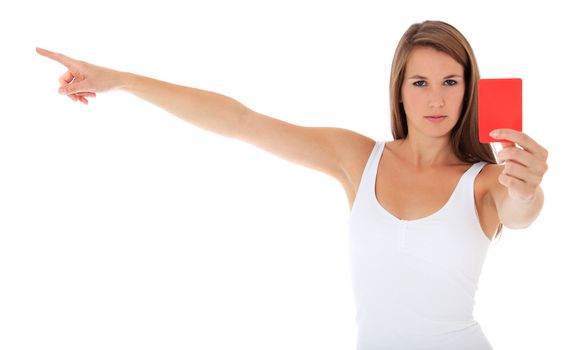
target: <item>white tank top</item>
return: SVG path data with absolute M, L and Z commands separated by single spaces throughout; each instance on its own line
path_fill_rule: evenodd
M 357 350 L 390 349 L 408 350 L 413 349 L 486 350 L 492 348 L 473 316 L 474 297 L 484 260 L 491 241 L 485 236 L 479 222 L 474 200 L 474 179 L 486 163 L 482 161 L 474 164 L 463 174 L 447 203 L 436 212 L 424 218 L 413 220 L 401 220 L 382 207 L 375 195 L 375 184 L 378 166 L 386 142 L 377 141 L 363 172 L 349 219 L 350 251 L 352 279 L 357 312 L 356 319 L 358 330 Z

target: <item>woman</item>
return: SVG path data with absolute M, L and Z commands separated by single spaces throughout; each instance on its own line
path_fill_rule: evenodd
M 473 316 L 474 297 L 485 256 L 492 239 L 501 232 L 503 226 L 514 229 L 527 227 L 536 219 L 543 205 L 543 193 L 540 184 L 547 169 L 547 151 L 525 133 L 507 129 L 493 131 L 495 138 L 508 141 L 498 154 L 499 166 L 490 145 L 479 143 L 477 124 L 477 84 L 479 73 L 473 52 L 467 41 L 457 29 L 443 22 L 426 21 L 411 26 L 401 38 L 393 60 L 390 87 L 393 141 L 381 142 L 346 129 L 298 126 L 255 112 L 234 99 L 214 92 L 180 86 L 138 75 L 104 68 L 38 48 L 38 53 L 65 65 L 69 69 L 60 79 L 59 93 L 86 104 L 97 93 L 117 89 L 127 91 L 199 127 L 229 137 L 238 138 L 292 162 L 324 172 L 339 181 L 346 192 L 351 212 L 349 221 L 354 292 L 357 307 L 358 349 L 492 349 Z

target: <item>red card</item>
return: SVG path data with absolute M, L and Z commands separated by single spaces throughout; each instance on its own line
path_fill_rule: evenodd
M 480 79 L 478 85 L 478 92 L 479 96 L 478 103 L 479 133 L 479 139 L 481 143 L 497 142 L 501 142 L 505 140 L 493 139 L 489 134 L 492 130 L 504 128 L 522 131 L 522 80 L 517 78 L 509 79 Z

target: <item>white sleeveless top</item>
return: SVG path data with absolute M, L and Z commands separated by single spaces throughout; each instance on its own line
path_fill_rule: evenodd
M 485 236 L 479 222 L 474 200 L 474 179 L 486 163 L 482 161 L 474 164 L 463 174 L 447 203 L 435 213 L 417 220 L 400 220 L 382 207 L 375 195 L 376 177 L 385 142 L 377 141 L 363 172 L 349 219 L 350 251 L 352 278 L 357 315 L 356 320 L 358 327 L 358 350 L 389 349 L 409 350 L 413 349 L 486 350 L 492 348 L 473 316 L 474 297 L 484 260 L 491 241 Z

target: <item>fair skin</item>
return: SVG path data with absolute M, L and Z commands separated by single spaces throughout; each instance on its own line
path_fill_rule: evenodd
M 73 101 L 88 104 L 88 98 L 112 90 L 122 90 L 141 98 L 196 126 L 224 136 L 239 139 L 291 162 L 320 171 L 336 179 L 344 188 L 351 209 L 362 173 L 375 141 L 368 137 L 346 129 L 325 127 L 306 127 L 293 124 L 255 112 L 234 99 L 214 92 L 177 85 L 138 75 L 105 68 L 42 49 L 37 49 L 38 53 L 64 65 L 68 69 L 60 78 L 59 93 L 67 96 Z M 409 128 L 408 138 L 387 143 L 379 165 L 376 188 L 376 195 L 381 205 L 396 216 L 405 219 L 416 219 L 432 214 L 446 202 L 460 177 L 469 166 L 458 160 L 448 146 L 448 135 L 460 113 L 464 90 L 463 68 L 449 56 L 430 48 L 415 48 L 410 54 L 401 91 Z M 506 165 L 486 165 L 475 181 L 476 206 L 485 235 L 491 240 L 500 221 L 508 228 L 528 227 L 537 217 L 543 205 L 543 194 L 540 183 L 546 170 L 547 151 L 526 134 L 507 129 L 497 138 L 511 140 L 498 155 L 498 159 Z M 425 117 L 435 115 L 447 116 L 442 121 L 432 121 Z
M 396 217 L 411 220 L 423 218 L 439 210 L 447 201 L 461 176 L 469 167 L 455 156 L 449 144 L 450 131 L 455 125 L 461 112 L 465 92 L 464 67 L 447 54 L 428 47 L 415 47 L 408 58 L 401 90 L 402 101 L 406 114 L 409 133 L 406 138 L 388 143 L 380 161 L 375 194 L 382 206 Z M 543 195 L 540 183 L 546 170 L 546 150 L 525 134 L 506 129 L 501 138 L 514 141 L 524 149 L 517 148 L 511 143 L 505 143 L 504 148 L 498 155 L 499 162 L 506 161 L 505 165 L 488 164 L 476 178 L 474 190 L 480 223 L 486 236 L 492 238 L 500 222 L 509 228 L 525 228 L 538 216 L 543 204 Z M 432 121 L 432 116 L 445 116 L 441 121 Z

